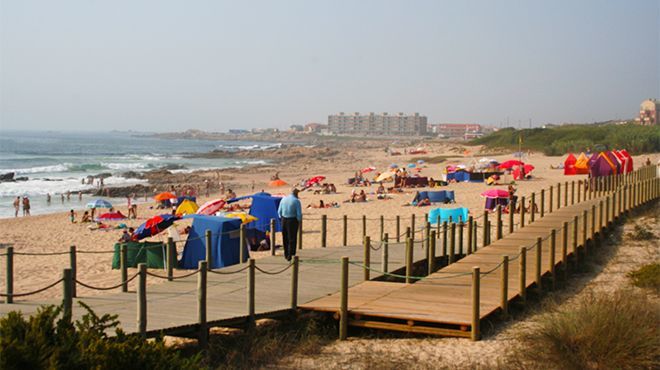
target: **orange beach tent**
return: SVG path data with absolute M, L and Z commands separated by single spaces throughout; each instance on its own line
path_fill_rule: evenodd
M 576 160 L 575 165 L 574 163 L 575 174 L 588 174 L 589 172 L 589 159 L 585 154 L 583 151 L 578 157 Z
M 286 182 L 280 179 L 276 179 L 269 182 L 269 187 L 279 187 L 288 185 Z

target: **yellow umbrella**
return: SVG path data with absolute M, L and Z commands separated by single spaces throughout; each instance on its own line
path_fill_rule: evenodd
M 385 172 L 383 173 L 382 173 L 377 177 L 375 181 L 378 182 L 380 182 L 390 178 L 394 176 L 394 172 Z
M 239 218 L 242 220 L 242 224 L 245 224 L 258 220 L 258 218 L 252 215 L 242 212 L 232 212 L 234 213 L 230 213 L 224 214 L 224 217 L 231 218 Z
M 199 208 L 197 204 L 194 202 L 190 200 L 186 199 L 178 206 L 175 212 L 177 214 L 181 215 L 185 214 L 186 215 L 195 214 Z

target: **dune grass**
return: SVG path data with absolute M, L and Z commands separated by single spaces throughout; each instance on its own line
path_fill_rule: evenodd
M 660 292 L 660 263 L 655 262 L 650 264 L 645 265 L 638 269 L 628 274 L 632 281 L 633 285 L 637 286 L 637 287 L 653 289 L 656 293 Z

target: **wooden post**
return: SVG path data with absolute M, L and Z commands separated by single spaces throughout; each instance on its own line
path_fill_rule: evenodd
M 587 251 L 587 243 L 588 233 L 587 229 L 588 221 L 588 211 L 586 210 L 584 211 L 583 212 L 583 232 L 582 243 L 583 251 L 586 257 Z M 594 223 L 592 223 L 592 235 L 593 237 L 593 233 Z M 593 207 L 592 209 L 592 215 L 596 214 L 593 211 Z M 592 218 L 592 222 L 594 220 L 593 216 Z
M 348 271 L 349 265 L 349 257 L 344 256 L 341 260 L 341 277 L 340 310 L 339 336 L 339 340 L 346 340 L 347 336 L 348 326 L 348 291 L 349 275 Z
M 245 262 L 245 258 L 246 258 L 245 254 L 247 246 L 246 245 L 246 233 L 244 224 L 241 224 L 239 228 L 239 263 L 241 263 Z
M 77 262 L 76 249 L 75 245 L 71 245 L 70 248 L 69 254 L 71 275 L 71 294 L 73 298 L 77 297 L 76 289 L 77 267 L 76 269 Z
M 400 241 L 401 232 L 400 231 L 400 215 L 397 215 L 396 218 L 396 242 L 399 243 Z
M 389 249 L 389 237 L 388 233 L 385 233 L 383 239 L 381 268 L 384 273 L 390 272 L 388 271 Z
M 535 199 L 535 193 L 533 193 L 531 194 L 530 205 L 530 223 L 534 222 L 535 220 L 535 206 L 536 208 Z
M 520 247 L 519 271 L 519 294 L 520 298 L 524 301 L 526 300 L 526 255 L 527 250 L 526 247 Z
M 411 282 L 413 259 L 413 242 L 411 238 L 407 238 L 406 241 L 406 247 L 405 251 L 406 255 L 405 257 L 406 265 L 406 276 L 405 280 L 406 284 L 410 284 Z
M 431 234 L 429 249 L 428 268 L 427 273 L 428 275 L 432 274 L 435 270 L 435 266 L 436 244 L 436 231 L 432 229 Z
M 127 250 L 127 245 L 123 243 L 120 246 L 120 264 L 121 274 L 122 288 L 122 292 L 128 292 L 128 284 L 127 280 L 128 278 L 127 267 L 128 263 Z
M 520 227 L 521 229 L 524 228 L 525 224 L 525 212 L 526 214 L 525 205 L 525 196 L 521 197 L 520 210 Z
M 447 255 L 448 245 L 448 226 L 447 221 L 443 221 L 443 230 L 442 249 L 442 257 L 444 257 Z
M 380 238 L 378 238 L 382 241 L 384 234 L 384 217 L 382 214 L 380 217 Z
M 540 195 L 540 218 L 544 217 L 545 211 L 545 189 L 542 189 Z
M 198 323 L 199 327 L 198 340 L 198 344 L 200 348 L 206 348 L 208 345 L 208 334 L 209 336 L 207 321 L 207 272 L 208 270 L 207 261 L 198 261 L 199 274 L 198 272 L 197 291 Z
M 575 183 L 574 179 L 571 183 L 571 205 L 574 205 L 575 203 Z
M 298 297 L 298 290 L 299 268 L 299 256 L 295 255 L 293 257 L 292 273 L 291 280 L 291 303 L 290 308 L 295 311 L 298 307 L 297 303 Z
M 168 281 L 173 281 L 173 271 L 175 264 L 176 254 L 175 249 L 175 245 L 172 237 L 168 237 L 167 241 L 166 250 L 166 272 Z
M 343 229 L 342 227 L 343 232 L 343 236 L 342 243 L 343 246 L 347 246 L 348 242 L 347 244 L 348 238 L 347 240 L 348 228 L 348 219 L 347 215 L 343 215 L 343 220 L 342 218 L 343 224 Z
M 573 230 L 572 245 L 572 251 L 574 258 L 575 265 L 576 271 L 579 262 L 578 245 L 578 226 L 579 218 L 578 216 L 574 216 Z M 584 233 L 583 240 L 586 240 L 586 227 L 584 227 Z M 586 226 L 586 215 L 584 219 L 584 223 Z
M 561 183 L 557 183 L 557 201 L 556 208 L 557 210 L 561 209 Z
M 496 239 L 499 240 L 503 237 L 502 216 L 502 210 L 501 205 L 498 204 L 496 208 Z
M 552 213 L 553 211 L 553 188 L 552 184 L 549 189 L 548 213 Z
M 429 259 L 430 247 L 430 241 L 431 229 L 430 222 L 426 221 L 425 226 L 424 241 L 424 245 L 426 250 L 426 254 L 427 260 Z
M 455 262 L 455 241 L 456 227 L 456 223 L 452 222 L 450 232 L 450 239 L 449 258 L 448 263 L 451 264 Z
M 474 223 L 472 215 L 471 217 L 470 215 L 468 219 L 467 244 L 467 255 L 468 255 L 472 254 L 473 234 Z
M 564 191 L 564 207 L 567 207 L 568 205 L 568 181 L 565 182 Z
M 604 227 L 604 213 L 603 200 L 600 200 L 599 203 L 599 214 L 598 231 L 599 235 L 602 234 L 602 230 Z
M 254 325 L 255 319 L 255 259 L 251 257 L 248 261 L 248 267 L 247 274 L 248 272 L 247 285 L 247 301 L 248 321 L 248 325 L 250 326 Z
M 476 221 L 474 221 L 473 234 L 474 232 L 473 239 L 473 246 L 472 251 L 475 252 L 477 251 L 478 247 L 477 241 L 478 231 L 478 222 Z
M 441 218 L 439 214 L 436 218 L 436 235 L 439 237 L 441 230 Z
M 366 281 L 370 280 L 370 248 L 371 250 L 370 242 L 370 238 L 369 236 L 365 236 L 363 240 L 363 255 L 364 261 L 363 259 L 364 267 L 364 280 Z
M 362 218 L 362 233 L 363 239 L 367 234 L 367 219 L 366 215 L 363 215 Z
M 411 236 L 410 236 L 413 241 L 415 240 L 415 236 L 416 232 L 415 227 L 415 214 L 411 214 L 411 221 L 410 228 L 412 233 Z
M 490 244 L 489 243 L 489 234 L 488 215 L 488 211 L 484 211 L 484 223 L 482 239 L 484 248 L 485 247 Z
M 275 255 L 276 235 L 275 219 L 270 219 L 270 248 L 271 256 Z
M 542 283 L 541 279 L 542 275 L 541 273 L 542 265 L 542 238 L 538 236 L 536 246 L 536 253 L 535 276 L 535 281 L 538 289 L 542 291 Z
M 509 211 L 508 219 L 509 225 L 509 234 L 512 234 L 514 231 L 514 217 L 515 209 L 511 208 L 513 207 L 508 207 L 510 208 Z
M 139 263 L 138 266 L 138 275 L 139 273 L 137 288 L 137 306 L 138 308 L 137 313 L 136 330 L 142 337 L 146 337 L 147 319 L 147 296 L 146 289 L 147 267 L 145 263 Z
M 501 288 L 500 286 L 501 294 L 501 300 L 500 307 L 505 318 L 508 314 L 508 280 L 509 258 L 507 255 L 503 255 L 502 258 L 501 283 Z
M 564 274 L 564 278 L 566 277 L 567 267 L 568 244 L 568 222 L 564 222 L 563 224 L 562 235 L 562 270 Z
M 410 238 L 412 237 L 411 228 L 408 226 L 406 229 L 406 239 Z
M 71 322 L 72 313 L 73 291 L 73 276 L 71 268 L 65 268 L 62 275 L 63 281 L 63 319 L 67 322 Z
M 578 204 L 581 203 L 581 194 L 583 186 L 582 180 L 578 180 L 577 195 L 577 202 Z
M 464 223 L 461 221 L 458 225 L 459 236 L 458 237 L 458 252 L 459 256 L 463 256 L 463 251 L 464 251 L 463 247 L 464 231 L 463 233 L 464 227 Z
M 326 216 L 325 214 L 321 216 L 321 247 L 326 249 L 327 245 L 327 214 Z
M 555 264 L 556 242 L 556 230 L 552 228 L 550 236 L 550 245 L 549 262 L 548 260 L 549 266 L 549 270 L 551 274 L 551 288 L 553 291 L 556 287 L 556 271 Z
M 471 332 L 471 341 L 478 341 L 480 338 L 480 267 L 473 267 L 472 280 L 472 309 Z
M 5 292 L 6 296 L 5 299 L 5 303 L 9 304 L 13 303 L 13 267 L 14 247 L 9 245 L 6 249 L 6 269 Z
M 206 260 L 208 263 L 207 267 L 211 269 L 213 265 L 212 260 L 212 231 L 207 229 L 205 233 L 206 256 Z M 273 248 L 272 244 L 271 246 L 271 250 Z

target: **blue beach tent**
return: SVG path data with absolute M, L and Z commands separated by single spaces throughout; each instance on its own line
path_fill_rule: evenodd
M 432 224 L 437 224 L 439 217 L 439 222 L 442 223 L 446 221 L 458 223 L 467 221 L 469 216 L 468 213 L 468 208 L 462 207 L 457 208 L 435 208 L 431 209 L 428 215 L 428 222 Z
M 183 252 L 182 257 L 179 263 L 179 268 L 190 269 L 194 269 L 198 268 L 198 262 L 206 258 L 206 247 L 205 236 L 206 230 L 212 231 L 212 257 L 211 268 L 219 268 L 233 265 L 239 263 L 240 253 L 240 230 L 241 220 L 237 218 L 227 218 L 193 214 L 183 218 L 193 218 L 193 222 Z M 247 247 L 243 256 L 248 256 Z
M 234 198 L 227 202 L 230 203 L 245 199 L 252 198 L 252 201 L 249 214 L 256 217 L 258 220 L 249 223 L 245 225 L 246 228 L 250 228 L 265 232 L 270 230 L 270 220 L 275 218 L 275 228 L 277 233 L 282 231 L 281 223 L 277 211 L 282 198 L 273 196 L 272 197 L 269 193 L 261 192 L 251 195 Z

